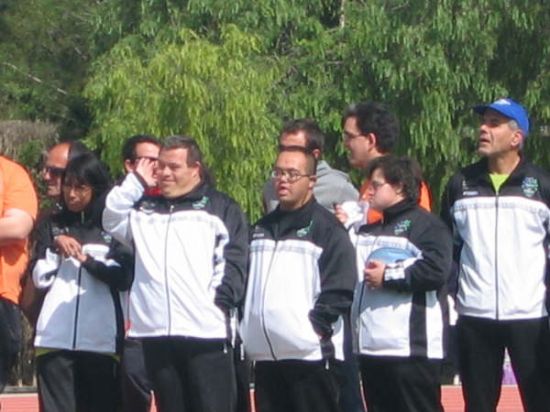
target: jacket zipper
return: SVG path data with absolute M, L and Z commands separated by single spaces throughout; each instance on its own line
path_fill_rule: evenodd
M 495 199 L 495 253 L 494 258 L 495 276 L 495 312 L 496 320 L 499 320 L 499 288 L 498 265 L 498 230 L 499 208 L 499 195 L 497 191 Z
M 80 297 L 81 278 L 82 276 L 82 266 L 80 266 L 78 272 L 78 278 L 77 287 L 78 285 L 76 300 L 75 316 L 74 323 L 73 345 L 72 346 L 74 351 L 76 349 L 76 345 L 78 326 L 79 309 Z
M 170 297 L 170 293 L 168 285 L 168 270 L 167 272 L 168 264 L 168 235 L 169 225 L 172 217 L 172 213 L 175 205 L 171 205 L 169 211 L 169 217 L 166 226 L 166 232 L 164 249 L 165 251 L 164 261 L 165 265 L 165 290 L 167 302 L 168 329 L 167 334 L 170 335 L 171 329 L 171 312 Z
M 277 249 L 278 243 L 277 241 L 275 244 L 275 249 L 272 254 L 269 262 L 265 285 L 263 290 L 262 303 L 261 317 L 262 321 L 262 328 L 272 356 L 274 360 L 277 360 L 273 347 L 272 343 L 269 338 L 266 326 L 265 315 L 265 303 L 266 297 L 267 285 L 271 271 L 272 266 Z

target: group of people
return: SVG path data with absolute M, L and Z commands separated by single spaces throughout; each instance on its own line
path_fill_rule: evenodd
M 526 161 L 522 149 L 529 132 L 528 114 L 522 105 L 507 98 L 473 108 L 480 117 L 478 152 L 482 159 L 456 173 L 447 184 L 441 204 L 441 218 L 431 212 L 431 193 L 415 160 L 391 154 L 399 136 L 399 120 L 382 104 L 370 101 L 349 106 L 342 116 L 343 141 L 352 167 L 362 170 L 365 180 L 358 192 L 345 173 L 330 167 L 323 157 L 325 136 L 313 120 L 290 120 L 281 130 L 270 180 L 263 186 L 264 217 L 250 226 L 237 203 L 217 188 L 196 141 L 188 136 L 170 136 L 161 141 L 143 134 L 126 140 L 121 154 L 126 175 L 114 184 L 100 159 L 78 142 L 61 143 L 48 150 L 42 172 L 51 206 L 36 218 L 37 204 L 31 181 L 20 166 L 0 156 L 0 297 L 0 383 L 5 384 L 7 370 L 17 349 L 19 280 L 28 266 L 22 308 L 36 324 L 35 349 L 41 411 L 149 411 L 153 392 L 158 411 L 245 411 L 250 408 L 249 383 L 253 378 L 255 407 L 258 412 L 363 412 L 365 402 L 368 412 L 442 411 L 440 374 L 449 339 L 449 310 L 458 312 L 455 334 L 459 370 L 467 411 L 495 411 L 499 399 L 504 353 L 508 350 L 526 412 L 550 411 L 550 335 L 547 300 L 550 217 L 550 174 Z M 31 259 L 24 253 L 33 227 Z

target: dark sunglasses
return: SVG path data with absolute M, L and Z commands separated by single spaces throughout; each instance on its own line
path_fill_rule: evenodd
M 51 166 L 44 166 L 43 168 L 43 172 L 46 173 L 50 174 L 53 177 L 61 177 L 65 170 L 66 169 L 57 167 Z

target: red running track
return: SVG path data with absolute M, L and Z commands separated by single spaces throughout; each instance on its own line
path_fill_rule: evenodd
M 0 402 L 2 406 L 1 412 L 38 412 L 38 403 L 36 394 L 5 394 L 0 396 Z M 503 386 L 500 400 L 497 411 L 500 412 L 521 412 L 522 408 L 518 392 L 516 386 Z M 445 412 L 462 412 L 464 407 L 461 390 L 460 386 L 444 386 L 442 392 L 443 403 Z

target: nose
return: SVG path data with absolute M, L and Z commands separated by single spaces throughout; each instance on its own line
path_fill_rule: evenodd
M 479 130 L 481 132 L 487 132 L 488 128 L 488 126 L 485 122 L 481 122 L 483 123 L 480 123 Z
M 77 189 L 74 187 L 70 187 L 68 193 L 68 197 L 71 198 L 76 198 L 77 196 Z
M 158 166 L 154 169 L 156 170 L 158 175 L 162 177 L 163 176 L 168 176 L 170 173 L 170 169 L 166 166 Z
M 367 187 L 366 192 L 369 198 L 373 196 L 376 190 L 372 184 L 368 184 Z

